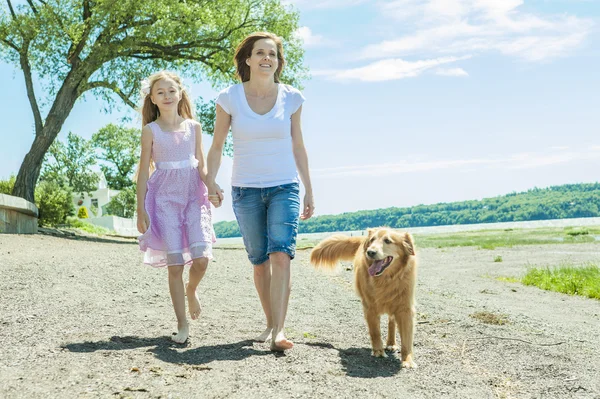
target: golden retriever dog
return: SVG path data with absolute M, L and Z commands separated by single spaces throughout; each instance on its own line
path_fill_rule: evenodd
M 396 338 L 396 324 L 400 334 L 402 367 L 417 368 L 413 358 L 413 340 L 415 321 L 415 292 L 417 272 L 417 261 L 412 236 L 408 233 L 400 233 L 388 228 L 368 229 L 368 237 L 351 237 L 343 235 L 334 235 L 320 242 L 311 252 L 310 261 L 315 267 L 334 269 L 340 260 L 353 260 L 356 290 L 362 301 L 364 316 L 368 326 L 372 347 L 372 355 L 376 357 L 386 357 L 380 330 L 380 316 L 387 313 L 389 321 L 386 350 L 397 351 Z

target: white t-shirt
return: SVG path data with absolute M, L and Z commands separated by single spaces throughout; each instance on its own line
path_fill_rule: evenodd
M 293 153 L 291 133 L 291 117 L 304 102 L 304 98 L 300 91 L 288 85 L 278 83 L 278 93 L 276 102 L 272 109 L 264 115 L 257 114 L 250 108 L 245 95 L 243 84 L 239 83 L 220 92 L 216 101 L 231 118 L 231 127 L 234 153 L 233 158 L 232 186 L 247 187 L 271 187 L 289 183 L 298 182 L 298 174 Z

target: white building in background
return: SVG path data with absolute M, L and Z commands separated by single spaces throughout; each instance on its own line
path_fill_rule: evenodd
M 98 172 L 99 179 L 98 183 L 97 190 L 89 193 L 74 193 L 73 198 L 73 202 L 75 206 L 76 214 L 83 205 L 87 208 L 89 218 L 83 220 L 89 223 L 112 230 L 118 235 L 128 237 L 136 237 L 140 235 L 137 229 L 137 221 L 136 216 L 130 219 L 123 218 L 116 216 L 103 216 L 103 207 L 107 205 L 113 197 L 119 194 L 120 190 L 109 189 L 106 179 L 102 172 Z
M 86 206 L 90 218 L 103 216 L 102 211 L 103 207 L 109 203 L 112 198 L 118 194 L 120 190 L 109 189 L 106 179 L 102 172 L 98 172 L 99 182 L 98 180 L 97 190 L 89 193 L 73 193 L 73 201 L 77 216 L 77 213 L 82 206 Z M 95 210 L 97 214 L 93 214 Z

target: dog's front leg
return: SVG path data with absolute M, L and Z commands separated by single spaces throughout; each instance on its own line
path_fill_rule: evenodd
M 388 315 L 389 320 L 388 321 L 388 333 L 386 345 L 386 350 L 394 352 L 398 352 L 398 347 L 396 343 L 396 323 L 394 315 L 389 314 L 391 315 Z
M 365 317 L 368 327 L 371 340 L 372 348 L 372 356 L 379 357 L 387 357 L 384 350 L 383 343 L 381 338 L 380 323 L 380 315 L 376 313 L 374 309 L 370 309 L 366 307 L 363 307 Z
M 415 317 L 415 311 L 411 309 L 409 309 L 398 312 L 395 317 L 398 324 L 398 329 L 400 334 L 401 344 L 401 359 L 403 368 L 416 368 L 417 366 L 413 358 L 413 341 Z

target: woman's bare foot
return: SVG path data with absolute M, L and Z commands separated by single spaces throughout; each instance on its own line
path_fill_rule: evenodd
M 188 284 L 186 284 L 185 291 L 186 291 L 186 295 L 188 299 L 188 307 L 190 316 L 192 320 L 196 320 L 200 316 L 201 310 L 199 299 L 197 295 L 196 290 L 190 290 Z
M 265 342 L 271 339 L 272 335 L 272 329 L 271 327 L 267 327 L 265 330 L 265 331 L 255 338 L 254 337 L 254 341 L 261 342 Z
M 271 348 L 269 348 L 273 351 L 282 351 L 290 349 L 294 346 L 293 342 L 286 339 L 283 333 L 283 331 L 280 331 L 275 338 L 276 339 L 272 339 L 271 344 Z
M 178 327 L 178 333 L 174 335 L 171 337 L 172 341 L 173 341 L 179 344 L 183 344 L 188 339 L 189 333 L 189 326 L 187 322 L 186 322 L 184 326 Z

